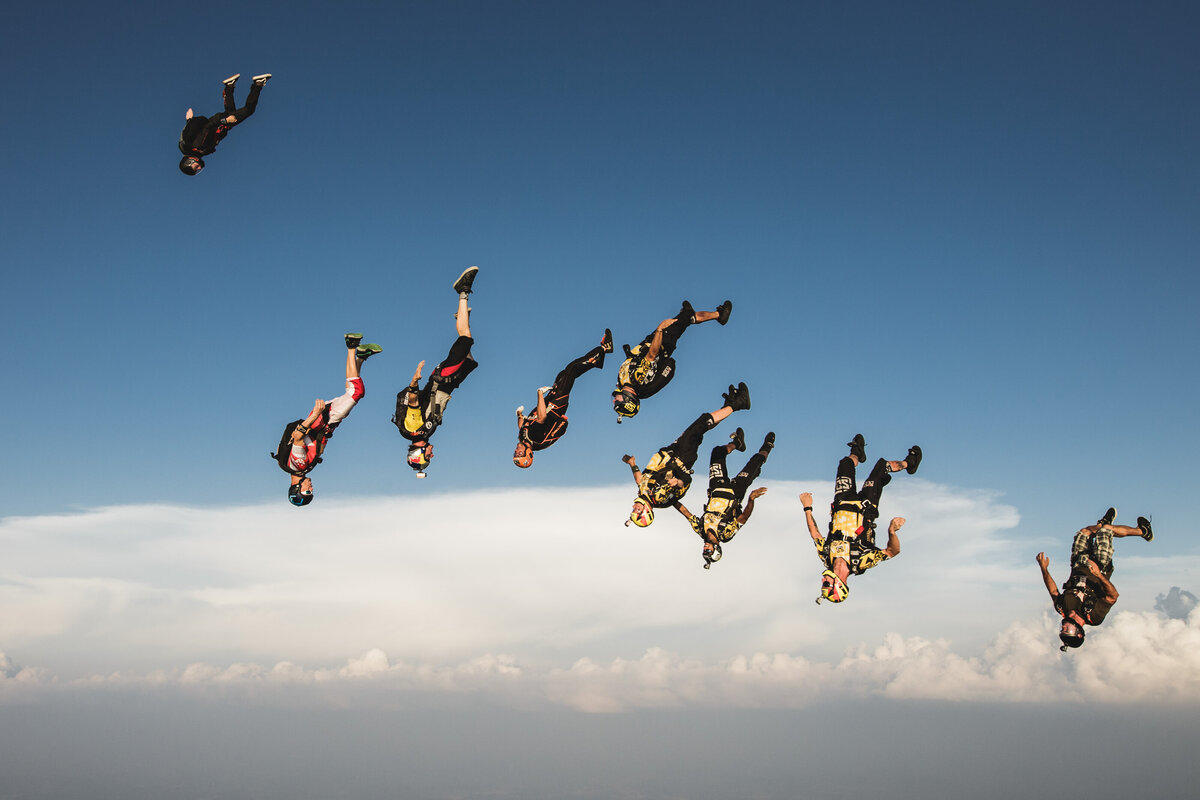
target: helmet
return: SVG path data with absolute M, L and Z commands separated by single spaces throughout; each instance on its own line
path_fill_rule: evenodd
M 433 453 L 432 446 L 427 442 L 422 445 L 414 444 L 410 445 L 407 452 L 407 463 L 413 470 L 417 472 L 417 477 L 425 478 L 424 469 L 431 462 Z
M 646 527 L 653 523 L 654 515 L 654 511 L 649 499 L 643 495 L 639 495 L 635 502 L 626 526 L 631 522 L 639 527 Z M 639 510 L 639 503 L 643 504 Z
M 179 163 L 180 171 L 187 175 L 193 176 L 200 172 L 205 166 L 203 159 L 197 156 L 184 156 Z
M 313 498 L 313 494 L 311 490 L 306 493 L 302 492 L 299 483 L 289 486 L 288 495 L 289 502 L 298 507 L 301 507 L 311 502 Z
M 702 556 L 705 561 L 704 569 L 709 569 L 712 563 L 719 562 L 723 554 L 719 543 L 715 545 L 709 542 L 705 541 L 702 550 Z
M 1060 631 L 1059 637 L 1063 644 L 1060 649 L 1065 652 L 1069 648 L 1078 648 L 1083 644 L 1085 636 L 1084 628 L 1069 618 L 1064 618 Z
M 640 400 L 634 392 L 629 387 L 623 387 L 612 392 L 614 410 L 618 415 L 620 423 L 620 417 L 632 417 L 636 416 L 640 409 Z
M 849 592 L 847 584 L 832 571 L 827 569 L 822 573 L 821 594 L 817 599 L 818 605 L 822 599 L 826 599 L 831 602 L 838 603 L 843 602 L 847 597 Z
M 533 452 L 532 447 L 525 442 L 519 442 L 514 452 L 513 459 L 514 464 L 519 467 L 525 469 L 530 467 L 533 462 Z

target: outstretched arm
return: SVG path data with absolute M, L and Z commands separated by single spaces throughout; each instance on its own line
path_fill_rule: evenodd
M 636 484 L 640 485 L 642 477 L 642 473 L 638 468 L 634 457 L 627 454 L 621 459 L 631 468 L 633 475 L 633 479 Z
M 688 508 L 678 501 L 674 501 L 672 505 L 680 513 L 690 522 L 695 518 Z
M 814 519 L 812 508 L 813 498 L 810 492 L 800 493 L 800 499 L 804 507 L 806 521 L 810 535 L 814 541 L 820 541 L 822 537 Z
M 888 532 L 888 544 L 884 551 L 889 558 L 895 558 L 900 552 L 900 544 L 897 533 L 907 519 L 898 517 L 892 519 L 889 525 Z
M 1042 551 L 1036 557 L 1046 589 L 1053 600 L 1057 600 L 1059 593 L 1056 583 L 1048 571 L 1049 560 Z
M 1110 605 L 1116 602 L 1119 596 L 1115 587 L 1103 573 L 1095 562 L 1089 559 L 1087 563 L 1087 568 L 1092 577 L 1101 585 L 1105 592 L 1104 601 Z
M 748 501 L 744 508 L 743 512 L 737 519 L 738 526 L 744 525 L 750 517 L 754 509 L 754 500 L 766 492 L 767 488 L 763 487 L 752 491 Z

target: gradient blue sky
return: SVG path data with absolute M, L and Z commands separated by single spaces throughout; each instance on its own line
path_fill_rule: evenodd
M 1001 489 L 1044 524 L 1070 529 L 1108 504 L 1182 525 L 1191 511 L 1161 470 L 1194 452 L 1197 231 L 1195 11 L 1178 4 L 911 4 L 515 3 L 453 3 L 208 5 L 200 16 L 179 7 L 33 4 L 11 8 L 1 58 L 17 123 L 0 129 L 4 165 L 4 370 L 18 411 L 7 435 L 3 512 L 25 514 L 127 502 L 246 502 L 279 495 L 284 479 L 266 458 L 282 423 L 340 390 L 343 329 L 362 329 L 386 351 L 365 370 L 368 394 L 316 475 L 319 492 L 405 494 L 468 487 L 623 482 L 622 452 L 643 454 L 670 439 L 732 379 L 750 382 L 756 407 L 742 421 L 753 438 L 772 427 L 781 438 L 768 475 L 830 474 L 848 436 L 862 430 L 875 457 L 923 443 L 929 477 Z M 735 300 L 731 326 L 697 328 L 680 344 L 678 381 L 634 422 L 616 429 L 606 402 L 611 375 L 585 377 L 574 399 L 571 435 L 523 475 L 510 466 L 512 409 L 611 326 L 620 341 L 636 341 L 686 296 L 701 308 Z M 400 464 L 401 439 L 388 427 L 391 399 L 419 359 L 439 360 L 453 337 L 449 282 L 469 263 L 482 266 L 473 305 L 479 369 L 453 403 L 429 482 L 417 484 Z M 194 181 L 177 173 L 175 143 L 185 108 L 215 112 L 223 76 L 273 71 L 255 117 L 231 135 Z
M 0 317 L 10 425 L 0 463 L 0 536 L 9 548 L 0 594 L 20 613 L 1 624 L 0 672 L 181 669 L 192 658 L 220 664 L 295 658 L 307 668 L 338 663 L 379 645 L 430 647 L 437 637 L 374 624 L 356 602 L 356 575 L 383 585 L 414 579 L 401 557 L 320 578 L 329 562 L 318 521 L 337 536 L 338 516 L 359 501 L 370 520 L 353 540 L 390 554 L 419 552 L 433 495 L 473 508 L 495 491 L 497 538 L 521 536 L 524 517 L 514 487 L 532 488 L 550 510 L 526 544 L 561 542 L 564 564 L 604 586 L 596 570 L 638 560 L 640 543 L 621 529 L 624 452 L 644 459 L 711 407 L 727 383 L 751 385 L 754 407 L 737 418 L 751 440 L 774 429 L 780 438 L 763 476 L 762 549 L 744 537 L 729 550 L 738 557 L 709 574 L 678 519 L 652 528 L 654 560 L 685 541 L 690 561 L 662 579 L 681 589 L 660 628 L 620 628 L 611 603 L 577 651 L 562 643 L 549 662 L 637 655 L 646 642 L 715 659 L 757 647 L 807 654 L 886 632 L 936 637 L 936 628 L 981 649 L 1008 622 L 1045 611 L 1033 555 L 1046 548 L 1060 568 L 1072 533 L 1110 504 L 1124 521 L 1153 513 L 1158 539 L 1119 546 L 1121 610 L 1152 615 L 1155 594 L 1174 583 L 1197 592 L 1188 460 L 1197 449 L 1199 10 L 1186 3 L 813 3 L 607 2 L 18 4 L 0 30 L 8 123 L 0 127 Z M 814 615 L 815 561 L 803 587 L 758 586 L 748 567 L 767 553 L 766 535 L 803 536 L 796 490 L 830 480 L 848 437 L 861 431 L 871 456 L 898 457 L 920 442 L 927 458 L 917 479 L 898 478 L 891 509 L 910 513 L 905 558 L 872 579 L 849 618 Z M 608 398 L 615 370 L 583 376 L 572 396 L 570 434 L 533 465 L 515 470 L 512 410 L 611 327 L 619 343 L 637 341 L 688 297 L 699 309 L 733 299 L 730 325 L 697 327 L 679 345 L 679 375 L 638 417 L 617 428 Z M 454 337 L 450 283 L 466 265 L 482 268 L 471 300 L 479 368 L 454 396 L 426 482 L 403 465 L 403 442 L 389 422 L 394 396 L 419 360 L 439 360 Z M 317 503 L 297 512 L 283 501 L 287 479 L 267 457 L 283 425 L 342 389 L 342 332 L 360 329 L 385 352 L 365 366 L 367 396 L 340 431 L 316 474 Z M 175 143 L 189 105 L 202 115 L 220 109 L 220 79 L 272 72 L 256 114 L 222 143 L 197 178 L 178 172 Z M 309 581 L 335 599 L 307 651 L 282 634 L 266 645 L 255 617 L 238 629 L 253 646 L 212 644 L 228 631 L 223 586 L 299 626 L 305 602 L 288 579 L 274 579 L 284 552 L 297 586 Z M 714 636 L 688 592 L 745 588 L 764 636 L 753 641 L 736 619 Z M 551 615 L 493 631 L 502 643 L 466 635 L 449 659 L 502 651 L 506 634 L 532 659 Z M 1197 655 L 1161 661 L 1195 703 Z M 494 538 L 457 517 L 464 550 L 484 554 Z M 1151 617 L 1126 617 L 1129 635 L 1089 658 L 1121 655 Z M 554 622 L 572 631 L 593 612 L 576 597 Z M 947 585 L 924 579 L 951 569 L 956 602 L 930 612 Z M 430 581 L 456 561 L 446 542 L 430 556 Z M 503 597 L 547 606 L 545 584 Z M 980 537 L 957 550 L 951 522 Z M 1163 626 L 1161 646 L 1197 636 Z M 1021 652 L 1020 635 L 1005 633 L 996 650 Z M 397 593 L 366 607 L 384 621 Z M 439 608 L 438 622 L 457 632 L 455 609 Z M 1063 690 L 1092 685 L 1068 670 Z M 471 562 L 469 575 L 487 577 L 487 564 Z M 613 540 L 595 531 L 612 515 Z

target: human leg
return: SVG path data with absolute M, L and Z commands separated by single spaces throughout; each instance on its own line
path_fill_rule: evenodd
M 859 493 L 859 498 L 864 502 L 864 518 L 868 518 L 868 506 L 874 511 L 869 518 L 874 519 L 878 514 L 878 507 L 883 488 L 891 481 L 891 472 L 895 469 L 902 469 L 897 462 L 889 462 L 881 458 L 877 461 Z
M 261 92 L 264 81 L 255 80 L 250 89 L 244 106 L 234 111 L 230 111 L 236 118 L 236 122 L 241 122 L 253 114 L 256 109 L 259 96 Z
M 577 377 L 590 370 L 602 368 L 604 361 L 604 351 L 602 346 L 596 346 L 586 354 L 569 363 L 556 377 L 549 394 L 546 398 L 547 402 L 554 402 L 564 409 L 570 392 Z

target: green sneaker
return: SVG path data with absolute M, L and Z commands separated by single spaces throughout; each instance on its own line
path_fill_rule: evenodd
M 345 333 L 345 343 L 348 348 L 357 348 L 360 344 L 363 338 L 363 333 Z
M 373 343 L 367 343 L 369 344 L 358 345 L 356 349 L 356 356 L 363 361 L 382 352 L 382 348 L 380 345 Z

